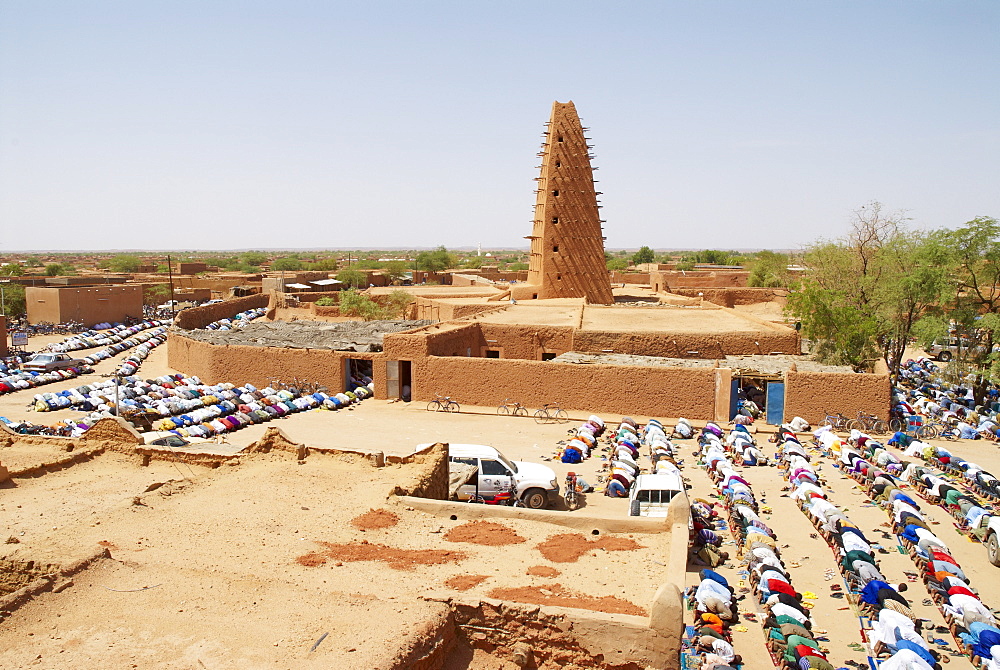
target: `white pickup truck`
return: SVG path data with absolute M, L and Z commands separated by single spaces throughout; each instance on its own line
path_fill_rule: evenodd
M 637 477 L 630 492 L 629 516 L 662 517 L 667 517 L 670 500 L 679 495 L 687 496 L 683 480 L 679 473 L 661 473 L 657 474 L 642 474 Z
M 515 488 L 517 497 L 529 508 L 540 509 L 555 501 L 559 494 L 559 487 L 555 472 L 550 468 L 541 464 L 519 461 L 511 461 L 493 447 L 483 445 L 461 444 L 449 444 L 449 458 L 452 463 L 475 467 L 478 471 L 478 483 L 467 484 L 459 489 L 459 500 L 467 500 L 475 495 L 490 496 Z M 416 446 L 418 450 L 430 445 L 423 444 Z

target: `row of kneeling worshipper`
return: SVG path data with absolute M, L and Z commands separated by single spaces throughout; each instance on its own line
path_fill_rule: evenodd
M 724 670 L 728 668 L 736 668 L 742 664 L 743 659 L 735 650 L 732 639 L 731 626 L 736 620 L 734 614 L 736 610 L 734 591 L 723 576 L 710 569 L 702 569 L 699 574 L 701 580 L 698 586 L 689 590 L 689 599 L 694 601 L 694 617 L 693 652 L 700 661 L 700 670 Z
M 864 460 L 860 463 L 853 459 L 852 467 L 843 471 L 857 481 L 871 498 L 891 515 L 893 531 L 915 564 L 930 597 L 926 604 L 935 603 L 948 623 L 948 629 L 959 641 L 963 651 L 994 670 L 1000 667 L 994 654 L 1000 655 L 1000 629 L 992 610 L 984 604 L 944 541 L 930 527 L 916 500 L 901 490 L 898 476 L 882 469 L 870 460 L 884 448 L 875 441 L 849 438 L 847 448 L 858 447 Z M 906 585 L 889 585 L 881 575 L 868 569 L 867 574 L 858 578 L 862 608 L 872 616 L 874 653 L 881 655 L 891 654 L 897 661 L 918 658 L 920 663 L 931 667 L 943 657 L 929 646 L 921 635 L 922 621 L 914 616 L 901 592 Z M 913 472 L 911 464 L 903 463 L 903 478 Z
M 586 422 L 576 429 L 574 436 L 564 446 L 560 459 L 562 463 L 579 463 L 589 457 L 593 449 L 597 446 L 598 440 L 605 430 L 605 423 L 601 418 L 595 415 L 591 415 Z
M 249 384 L 239 387 L 229 383 L 203 385 L 198 377 L 176 374 L 145 380 L 132 376 L 121 380 L 117 392 L 112 379 L 60 392 L 56 395 L 70 405 L 91 413 L 82 422 L 90 424 L 103 417 L 112 415 L 117 393 L 119 409 L 152 412 L 163 416 L 163 421 L 153 426 L 157 430 L 168 430 L 200 424 L 232 414 L 243 414 L 251 423 L 255 417 L 261 421 L 295 411 L 313 408 L 340 409 L 372 394 L 367 388 L 331 395 L 324 393 L 295 393 L 285 390 L 279 391 L 268 388 L 260 390 Z M 36 406 L 40 402 L 47 406 L 54 400 L 45 396 L 36 396 Z M 207 426 L 204 431 L 195 430 L 195 437 L 201 432 L 209 433 Z M 222 427 L 218 424 L 214 426 L 216 432 Z
M 61 353 L 99 347 L 106 347 L 130 338 L 146 330 L 170 325 L 171 320 L 148 320 L 131 326 L 120 326 L 104 331 L 99 331 L 94 329 L 70 336 L 62 341 L 48 345 L 45 349 L 54 352 Z
M 904 455 L 921 459 L 933 467 L 951 475 L 955 478 L 949 482 L 938 470 L 919 466 L 914 463 L 908 465 L 902 476 L 923 494 L 925 498 L 943 507 L 957 520 L 960 530 L 982 542 L 986 541 L 993 508 L 990 503 L 1000 499 L 1000 483 L 995 476 L 974 463 L 952 455 L 950 451 L 916 440 L 906 448 Z
M 149 355 L 153 349 L 165 343 L 168 340 L 166 334 L 161 334 L 146 341 L 135 348 L 135 350 L 122 360 L 116 372 L 119 376 L 132 376 L 138 371 L 144 361 Z
M 214 321 L 201 328 L 207 330 L 218 330 L 223 331 L 240 329 L 250 322 L 260 318 L 267 312 L 266 308 L 255 308 L 238 313 L 231 318 L 225 318 Z
M 93 371 L 89 366 L 85 365 L 78 368 L 71 368 L 41 372 L 11 371 L 0 375 L 0 395 L 37 387 L 74 378 L 82 374 L 88 374 Z
M 775 532 L 759 517 L 760 508 L 748 481 L 736 472 L 734 464 L 728 460 L 718 439 L 706 436 L 702 450 L 702 456 L 717 487 L 724 497 L 729 516 L 729 526 L 741 548 L 741 555 L 747 566 L 744 572 L 758 598 L 765 617 L 762 622 L 767 636 L 767 645 L 776 664 L 787 668 L 833 670 L 820 644 L 823 638 L 814 633 L 809 613 L 809 605 L 803 602 L 805 597 L 793 587 L 791 578 L 780 556 Z
M 605 495 L 612 497 L 628 497 L 629 491 L 640 471 L 638 463 L 641 440 L 639 436 L 641 430 L 638 424 L 630 417 L 623 417 L 615 434 L 608 436 L 609 445 L 608 452 L 609 469 L 606 482 Z
M 893 390 L 893 415 L 915 425 L 922 423 L 926 418 L 939 420 L 948 427 L 949 436 L 964 439 L 976 439 L 983 438 L 995 441 L 1000 440 L 1000 386 L 993 381 L 982 386 L 979 405 L 976 399 L 976 386 L 968 382 L 955 383 L 943 378 L 937 365 L 925 358 L 914 361 L 910 360 L 901 366 L 898 384 Z

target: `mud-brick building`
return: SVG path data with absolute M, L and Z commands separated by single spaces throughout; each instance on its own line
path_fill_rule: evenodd
M 143 314 L 143 284 L 130 285 L 126 284 L 58 287 L 25 287 L 25 297 L 28 322 L 32 324 L 78 321 L 89 327 L 104 322 L 122 322 L 128 317 L 141 318 Z

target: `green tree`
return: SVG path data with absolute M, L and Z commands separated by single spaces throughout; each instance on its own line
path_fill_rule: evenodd
M 155 306 L 169 299 L 170 292 L 168 284 L 155 284 L 150 286 L 145 287 L 143 293 L 143 301 L 145 305 Z
M 12 283 L 4 283 L 2 288 L 3 302 L 3 313 L 8 316 L 20 316 L 26 313 L 26 307 L 24 286 Z
M 396 260 L 386 262 L 383 273 L 391 283 L 401 280 L 405 277 L 408 272 L 408 265 L 406 261 Z
M 133 273 L 137 272 L 142 264 L 140 259 L 137 256 L 129 254 L 119 254 L 112 257 L 108 264 L 108 268 L 111 272 L 118 273 Z
M 316 301 L 316 306 L 333 306 L 338 304 L 334 298 L 330 296 L 323 296 Z
M 260 251 L 248 251 L 240 254 L 240 259 L 245 265 L 257 267 L 268 261 L 268 255 Z
M 58 276 L 62 273 L 62 265 L 58 263 L 51 263 L 45 266 L 45 271 L 46 275 L 51 277 Z
M 606 261 L 606 266 L 608 270 L 613 271 L 622 271 L 626 270 L 629 266 L 629 262 L 625 259 L 619 258 L 611 258 Z
M 352 269 L 346 269 L 341 271 L 336 275 L 336 279 L 340 281 L 344 285 L 355 289 L 364 285 L 367 281 L 367 275 L 363 272 Z
M 391 292 L 388 296 L 380 318 L 392 320 L 405 318 L 410 305 L 415 301 L 414 296 L 404 290 L 396 289 Z
M 902 214 L 884 212 L 881 203 L 871 202 L 855 212 L 848 236 L 842 240 L 817 243 L 807 250 L 804 260 L 807 271 L 791 288 L 787 310 L 801 322 L 803 335 L 815 341 L 817 358 L 828 363 L 850 365 L 856 370 L 870 370 L 876 360 L 883 358 L 895 380 L 905 347 L 915 324 L 936 308 L 948 291 L 947 270 L 942 248 L 933 235 L 906 231 Z
M 632 257 L 632 264 L 635 265 L 647 263 L 653 263 L 655 259 L 655 254 L 652 248 L 648 246 L 642 246 Z
M 322 271 L 333 271 L 338 269 L 338 263 L 336 259 L 332 258 L 323 258 L 307 265 L 307 268 L 311 270 Z
M 0 276 L 22 276 L 24 273 L 24 268 L 18 263 L 8 263 L 0 266 Z
M 955 294 L 948 315 L 961 335 L 971 344 L 959 352 L 956 368 L 971 367 L 975 372 L 974 395 L 977 403 L 982 403 L 987 380 L 1000 371 L 1000 361 L 993 351 L 994 345 L 1000 341 L 1000 261 L 1000 223 L 995 218 L 980 216 L 951 231 L 941 231 L 938 236 L 942 245 L 948 252 L 954 267 Z
M 302 267 L 302 263 L 299 259 L 290 257 L 286 257 L 275 260 L 271 265 L 271 271 L 299 271 Z
M 456 262 L 454 256 L 448 252 L 444 246 L 439 246 L 435 250 L 421 252 L 417 255 L 416 262 L 418 269 L 430 272 L 439 272 L 455 266 Z
M 359 317 L 367 321 L 379 319 L 382 314 L 382 308 L 369 296 L 352 289 L 341 293 L 339 302 L 340 306 L 340 314 L 343 316 L 354 316 Z
M 749 266 L 748 286 L 772 288 L 787 287 L 790 280 L 788 269 L 789 255 L 766 250 L 762 250 L 755 255 Z

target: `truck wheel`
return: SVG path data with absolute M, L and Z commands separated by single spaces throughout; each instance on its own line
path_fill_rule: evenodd
M 952 357 L 951 351 L 942 351 L 938 356 L 938 360 L 942 362 L 949 362 Z
M 547 497 L 545 492 L 541 489 L 534 488 L 526 491 L 522 497 L 522 500 L 525 506 L 532 509 L 541 509 L 545 507 L 547 502 Z
M 640 516 L 640 505 L 639 500 L 634 500 L 630 502 L 629 516 Z
M 987 540 L 987 552 L 990 563 L 995 566 L 1000 567 L 1000 540 L 998 540 L 997 533 L 991 532 Z

